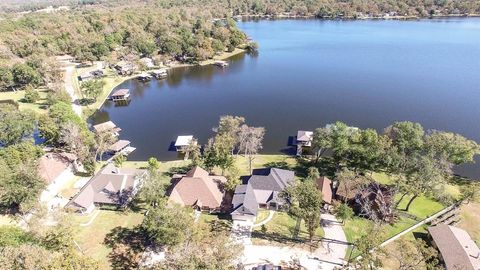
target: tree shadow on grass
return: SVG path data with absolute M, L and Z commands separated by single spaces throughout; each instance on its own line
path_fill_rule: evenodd
M 145 232 L 138 226 L 133 228 L 115 227 L 111 232 L 107 234 L 104 240 L 104 244 L 112 249 L 112 250 L 108 256 L 112 269 L 137 269 L 139 261 L 144 251 L 146 246 L 148 246 L 148 240 Z
M 163 173 L 164 176 L 171 177 L 176 174 L 186 174 L 192 167 L 192 165 L 185 165 L 183 166 L 173 167 L 168 170 L 168 171 Z

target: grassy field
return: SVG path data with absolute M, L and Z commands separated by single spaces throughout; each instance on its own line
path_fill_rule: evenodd
M 110 262 L 108 258 L 112 248 L 107 247 L 104 243 L 106 236 L 113 231 L 113 229 L 118 227 L 125 228 L 132 228 L 141 223 L 143 219 L 143 215 L 139 213 L 127 212 L 123 213 L 121 212 L 102 210 L 95 210 L 99 212 L 99 214 L 89 226 L 79 226 L 79 224 L 88 222 L 95 212 L 88 216 L 80 216 L 73 214 L 71 220 L 77 225 L 77 228 L 75 240 L 86 255 L 90 256 L 100 262 L 100 269 L 111 269 Z
M 267 219 L 269 215 L 270 212 L 271 211 L 262 209 L 258 211 L 257 214 L 255 222 L 257 224 Z
M 40 99 L 35 103 L 29 103 L 23 102 L 24 97 L 25 95 L 25 91 L 21 90 L 19 90 L 14 92 L 10 91 L 0 92 L 0 99 L 1 101 L 6 100 L 12 100 L 18 103 L 19 105 L 19 109 L 22 110 L 31 110 L 37 113 L 45 113 L 46 111 L 46 99 L 48 92 L 47 90 L 38 90 L 38 91 L 40 95 Z

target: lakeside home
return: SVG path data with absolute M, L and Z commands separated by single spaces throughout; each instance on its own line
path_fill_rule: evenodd
M 120 168 L 115 167 L 113 164 L 109 163 L 86 183 L 77 195 L 76 194 L 65 207 L 80 213 L 84 214 L 92 212 L 97 207 L 118 208 L 125 207 L 127 204 L 136 194 L 143 183 L 147 173 L 145 170 Z
M 196 166 L 186 173 L 185 175 L 181 174 L 177 174 L 173 176 L 171 182 L 175 184 L 169 196 L 169 201 L 176 203 L 182 206 L 186 206 L 193 207 L 196 211 L 220 212 L 225 193 L 223 187 L 227 180 L 224 176 L 211 175 L 205 170 L 200 167 Z
M 254 221 L 256 217 L 259 208 L 266 209 L 280 210 L 288 203 L 279 195 L 286 187 L 294 183 L 294 173 L 293 171 L 275 168 L 254 169 L 252 175 L 245 180 L 244 183 L 236 187 L 232 201 L 232 210 L 231 215 L 233 220 Z

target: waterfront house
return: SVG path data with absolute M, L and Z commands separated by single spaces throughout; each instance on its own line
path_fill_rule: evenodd
M 102 123 L 94 125 L 93 124 L 93 129 L 95 133 L 97 133 L 110 132 L 116 136 L 118 136 L 121 130 L 120 128 L 116 126 L 116 124 L 111 121 L 109 121 Z
M 111 95 L 111 99 L 114 101 L 125 101 L 129 100 L 130 96 L 130 90 L 128 89 L 120 89 L 116 91 Z
M 312 144 L 313 136 L 313 132 L 311 131 L 307 131 L 299 130 L 297 133 L 296 141 L 297 149 L 297 154 L 298 156 L 302 155 L 304 149 L 307 148 L 311 148 Z
M 431 227 L 427 229 L 432 239 L 432 243 L 440 252 L 441 258 L 445 266 L 446 270 L 454 270 L 458 269 L 469 270 L 476 270 L 480 269 L 480 250 L 467 232 L 459 228 L 440 223 L 439 225 Z
M 169 195 L 169 201 L 176 203 L 182 206 L 187 206 L 192 207 L 199 211 L 220 212 L 225 192 L 223 187 L 227 180 L 224 176 L 211 175 L 205 170 L 197 166 L 188 171 L 185 175 L 174 175 L 172 179 L 174 186 Z
M 116 70 L 119 75 L 131 75 L 136 70 L 136 66 L 131 62 L 127 61 L 119 61 L 118 63 L 114 65 L 115 70 Z
M 109 163 L 86 183 L 82 188 L 68 203 L 65 207 L 80 213 L 89 213 L 97 207 L 106 208 L 124 208 L 128 203 L 136 194 L 143 183 L 147 173 L 146 170 L 119 168 L 115 167 L 113 164 Z
M 176 141 L 174 145 L 177 151 L 181 151 L 193 141 L 196 142 L 193 137 L 193 135 L 186 135 L 182 136 L 178 136 Z
M 275 168 L 266 168 L 264 169 L 258 169 L 254 170 L 251 176 L 244 180 L 243 184 L 239 185 L 236 187 L 232 201 L 232 210 L 231 215 L 234 220 L 254 221 L 256 217 L 259 208 L 278 210 L 283 209 L 287 203 L 284 198 L 279 195 L 286 187 L 294 183 L 294 171 Z

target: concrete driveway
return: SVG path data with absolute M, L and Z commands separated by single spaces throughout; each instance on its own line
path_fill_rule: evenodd
M 254 225 L 250 222 L 239 222 L 234 221 L 232 229 L 232 237 L 244 244 L 244 253 L 241 260 L 243 265 L 249 267 L 265 263 L 282 264 L 295 261 L 307 269 L 312 270 L 332 270 L 336 268 L 341 268 L 345 262 L 344 258 L 348 247 L 345 234 L 341 225 L 333 215 L 329 214 L 322 214 L 321 226 L 325 233 L 324 239 L 322 241 L 322 246 L 312 252 L 302 249 L 293 247 L 289 247 L 258 245 L 253 245 L 251 241 L 251 232 Z

